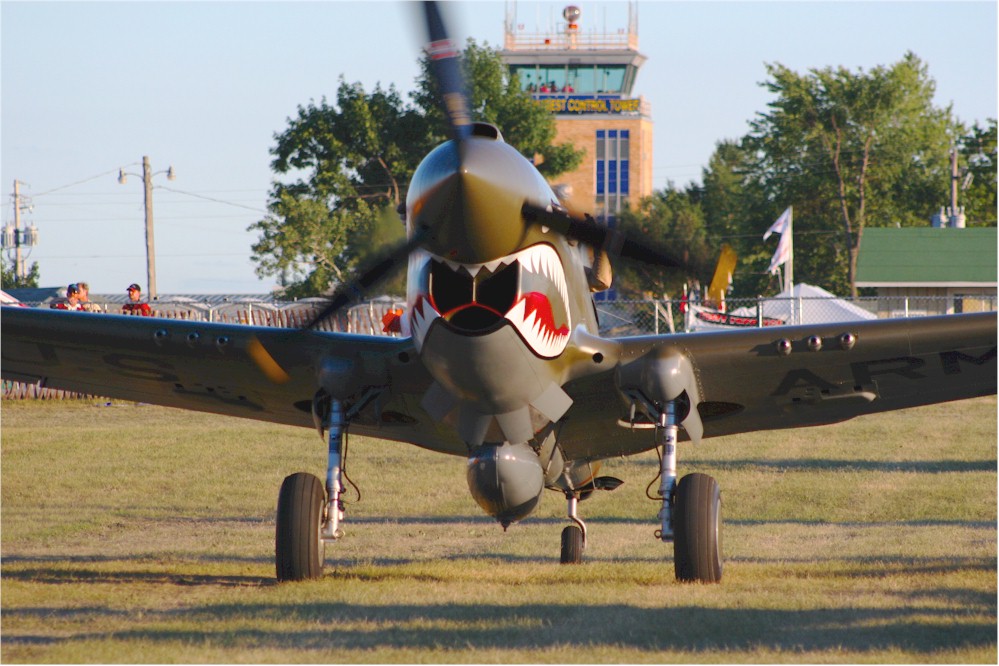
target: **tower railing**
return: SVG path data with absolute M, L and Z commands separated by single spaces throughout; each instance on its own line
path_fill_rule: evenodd
M 527 51 L 550 50 L 556 51 L 571 50 L 638 50 L 639 46 L 637 33 L 631 33 L 622 30 L 616 33 L 526 33 L 520 32 L 514 33 L 506 32 L 504 40 L 504 49 L 510 51 Z

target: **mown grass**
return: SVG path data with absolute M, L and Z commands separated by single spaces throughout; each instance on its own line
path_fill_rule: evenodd
M 347 467 L 363 496 L 348 507 L 347 537 L 327 550 L 327 573 L 321 581 L 280 585 L 273 582 L 273 521 L 277 490 L 284 476 L 300 469 L 323 475 L 326 448 L 313 432 L 141 405 L 4 402 L 2 410 L 2 579 L 0 657 L 4 662 L 114 662 L 118 663 L 291 662 L 381 663 L 706 662 L 996 663 L 996 399 L 988 398 L 858 419 L 838 426 L 732 437 L 680 445 L 680 472 L 703 471 L 718 477 L 723 489 L 725 576 L 721 586 L 676 584 L 670 547 L 653 539 L 658 506 L 644 497 L 658 467 L 654 454 L 609 461 L 604 471 L 627 481 L 614 493 L 601 493 L 580 505 L 591 535 L 584 566 L 564 567 L 557 564 L 565 501 L 549 492 L 533 518 L 505 532 L 480 513 L 464 486 L 464 461 L 389 442 L 352 438 Z

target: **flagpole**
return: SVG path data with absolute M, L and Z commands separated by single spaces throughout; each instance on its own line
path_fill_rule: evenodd
M 793 206 L 789 206 L 790 213 L 786 232 L 788 236 L 789 254 L 787 263 L 785 290 L 789 296 L 793 294 L 794 281 L 793 280 L 793 259 L 794 255 L 793 236 Z
M 765 242 L 773 232 L 779 233 L 781 237 L 770 264 L 768 271 L 771 275 L 777 274 L 780 266 L 787 264 L 787 269 L 781 273 L 786 276 L 786 280 L 782 280 L 782 294 L 790 294 L 793 290 L 793 238 L 792 221 L 793 211 L 790 205 L 770 227 L 762 237 Z

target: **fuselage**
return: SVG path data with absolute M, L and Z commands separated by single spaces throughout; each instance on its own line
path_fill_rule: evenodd
M 543 225 L 525 222 L 522 212 L 525 201 L 540 206 L 561 206 L 555 194 L 534 166 L 485 125 L 485 132 L 460 141 L 443 143 L 425 158 L 414 175 L 407 200 L 407 224 L 410 237 L 419 231 L 425 239 L 409 259 L 407 312 L 402 332 L 411 335 L 421 360 L 436 383 L 421 402 L 429 414 L 455 428 L 469 450 L 468 481 L 473 496 L 486 511 L 507 525 L 532 511 L 544 485 L 572 484 L 572 468 L 564 464 L 556 448 L 555 425 L 573 403 L 561 387 L 585 366 L 580 340 L 596 335 L 597 323 L 583 259 L 585 248 Z
M 408 278 L 408 315 L 403 325 L 435 380 L 457 400 L 483 415 L 503 416 L 466 441 L 472 446 L 487 442 L 522 442 L 530 439 L 557 416 L 531 407 L 541 394 L 563 384 L 571 373 L 573 337 L 578 329 L 595 334 L 597 322 L 586 279 L 582 253 L 586 250 L 545 226 L 525 223 L 521 211 L 525 201 L 543 205 L 561 205 L 550 186 L 530 162 L 498 137 L 473 136 L 459 144 L 447 141 L 429 154 L 415 173 L 407 202 L 407 223 L 410 234 L 425 226 L 427 237 L 422 248 L 411 255 Z

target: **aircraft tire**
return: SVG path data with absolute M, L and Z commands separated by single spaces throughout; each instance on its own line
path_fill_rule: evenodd
M 578 564 L 582 562 L 584 545 L 582 530 L 576 525 L 571 525 L 564 528 L 561 537 L 561 555 L 560 562 L 563 564 Z
M 280 489 L 277 511 L 275 546 L 276 576 L 278 581 L 295 581 L 318 578 L 322 576 L 322 560 L 320 556 L 321 541 L 320 534 L 325 496 L 324 486 L 315 475 L 299 472 L 286 477 Z
M 722 575 L 721 532 L 721 507 L 720 488 L 714 477 L 694 472 L 682 478 L 677 486 L 674 504 L 674 561 L 676 577 L 678 581 L 713 583 L 720 582 Z

